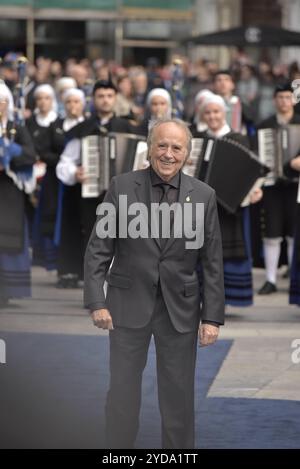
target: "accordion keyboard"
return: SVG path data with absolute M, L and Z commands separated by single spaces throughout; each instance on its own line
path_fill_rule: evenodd
M 84 169 L 86 175 L 86 179 L 82 186 L 82 197 L 86 198 L 95 197 L 99 197 L 99 175 L 100 171 L 99 150 L 99 137 L 95 135 L 86 137 L 82 141 L 82 165 Z

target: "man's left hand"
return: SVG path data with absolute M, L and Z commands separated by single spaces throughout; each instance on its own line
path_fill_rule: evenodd
M 217 339 L 218 337 L 219 331 L 219 327 L 211 324 L 201 324 L 199 328 L 199 344 L 201 347 L 213 344 Z

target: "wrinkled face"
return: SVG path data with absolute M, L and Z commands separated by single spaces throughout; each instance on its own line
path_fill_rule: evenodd
M 159 96 L 155 96 L 151 99 L 150 108 L 150 113 L 152 117 L 157 118 L 162 118 L 167 116 L 167 114 L 169 106 L 168 101 L 163 97 Z
M 108 114 L 112 113 L 115 105 L 116 99 L 116 92 L 112 89 L 111 89 L 100 88 L 95 91 L 94 98 L 94 104 L 97 112 L 103 113 L 104 114 Z
M 234 89 L 234 83 L 232 79 L 229 75 L 223 74 L 219 74 L 221 75 L 217 75 L 214 81 L 214 89 L 215 93 L 221 95 L 221 96 L 225 96 L 232 93 Z
M 217 131 L 222 128 L 225 123 L 225 113 L 223 109 L 220 105 L 213 103 L 209 103 L 205 108 L 202 114 L 202 119 L 212 131 Z
M 292 92 L 288 91 L 284 91 L 282 92 L 278 92 L 274 98 L 275 106 L 276 106 L 276 110 L 281 113 L 287 113 L 292 111 L 293 109 L 293 96 Z
M 69 118 L 77 118 L 81 116 L 83 114 L 83 110 L 84 106 L 82 101 L 79 97 L 75 96 L 69 96 L 65 101 L 65 107 L 66 113 Z
M 46 114 L 50 112 L 52 108 L 53 103 L 53 99 L 52 98 L 49 94 L 42 92 L 41 92 L 37 94 L 36 99 L 36 105 L 41 114 Z
M 158 126 L 154 131 L 152 143 L 149 150 L 149 156 L 151 164 L 154 170 L 163 180 L 168 181 L 174 177 L 183 166 L 188 156 L 188 140 L 187 135 L 183 128 L 174 123 L 165 123 Z

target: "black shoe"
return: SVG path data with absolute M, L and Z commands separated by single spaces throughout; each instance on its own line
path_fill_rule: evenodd
M 66 279 L 62 277 L 60 277 L 57 282 L 56 284 L 56 288 L 60 289 L 64 289 L 68 288 L 68 279 Z
M 68 280 L 68 286 L 67 288 L 73 289 L 77 289 L 78 287 L 78 279 L 76 278 L 72 278 Z
M 277 288 L 276 285 L 268 281 L 266 281 L 263 286 L 262 286 L 258 292 L 259 295 L 267 295 L 272 293 L 277 292 Z
M 60 276 L 56 284 L 56 288 L 63 289 L 74 289 L 78 288 L 78 276 L 74 274 L 65 274 L 61 276 Z

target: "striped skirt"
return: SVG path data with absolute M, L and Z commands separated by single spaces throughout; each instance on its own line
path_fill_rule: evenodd
M 25 224 L 24 237 L 24 242 L 23 251 L 18 254 L 12 254 L 0 253 L 0 296 L 7 298 L 18 298 L 31 297 L 31 280 L 29 246 L 29 241 L 27 224 Z
M 253 305 L 252 265 L 251 250 L 250 225 L 250 214 L 249 207 L 245 207 L 243 210 L 243 229 L 247 258 L 239 260 L 240 259 L 232 260 L 224 259 L 224 275 L 225 297 L 225 304 L 229 305 L 243 307 Z

